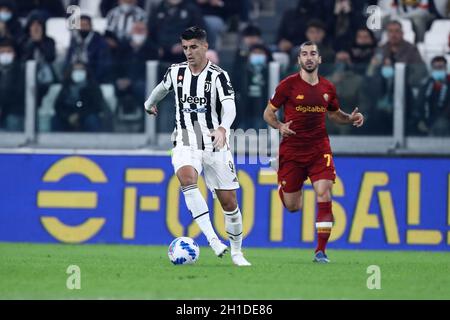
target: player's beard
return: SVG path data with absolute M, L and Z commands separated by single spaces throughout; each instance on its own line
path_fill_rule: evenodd
M 306 71 L 308 73 L 312 73 L 316 71 L 318 67 L 318 64 L 314 64 L 313 68 L 308 68 L 305 64 L 301 63 L 300 65 L 302 70 Z

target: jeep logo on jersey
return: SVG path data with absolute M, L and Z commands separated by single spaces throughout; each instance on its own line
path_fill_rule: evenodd
M 207 99 L 204 97 L 200 97 L 194 96 L 196 97 L 188 96 L 185 93 L 182 98 L 179 99 L 179 102 L 182 104 L 186 103 L 200 105 L 204 105 L 207 103 Z

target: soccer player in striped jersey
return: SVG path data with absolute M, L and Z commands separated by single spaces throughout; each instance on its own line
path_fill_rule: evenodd
M 332 212 L 331 191 L 336 175 L 329 139 L 325 125 L 325 115 L 327 114 L 330 120 L 340 124 L 352 124 L 357 127 L 363 126 L 364 118 L 357 107 L 350 115 L 341 110 L 334 85 L 326 79 L 318 75 L 318 70 L 321 60 L 319 50 L 316 44 L 312 42 L 306 42 L 301 45 L 298 58 L 301 71 L 284 79 L 276 89 L 275 93 L 269 102 L 264 113 L 264 119 L 272 127 L 279 130 L 283 137 L 279 151 L 279 164 L 278 173 L 279 193 L 282 203 L 289 211 L 294 212 L 300 210 L 302 206 L 302 185 L 309 176 L 317 197 L 318 211 L 316 222 L 318 241 L 313 262 L 324 263 L 329 263 L 325 250 L 330 235 L 334 220 Z M 275 113 L 284 106 L 285 123 L 280 122 Z
M 162 81 L 154 89 L 145 103 L 145 110 L 151 115 L 157 115 L 157 104 L 166 96 L 169 91 L 174 90 L 175 96 L 175 128 L 172 136 L 174 145 L 172 156 L 172 163 L 175 172 L 180 182 L 187 206 L 198 225 L 207 239 L 209 244 L 217 256 L 222 257 L 227 250 L 227 246 L 220 241 L 211 224 L 207 203 L 200 192 L 197 185 L 198 176 L 204 170 L 205 181 L 208 187 L 219 200 L 224 211 L 226 231 L 229 237 L 231 250 L 231 256 L 233 263 L 239 266 L 247 266 L 251 265 L 244 257 L 241 249 L 242 243 L 242 217 L 236 198 L 236 191 L 239 187 L 232 155 L 228 144 L 230 133 L 230 128 L 234 120 L 236 112 L 233 89 L 228 74 L 218 66 L 210 62 L 206 57 L 208 47 L 206 31 L 197 27 L 192 27 L 185 30 L 181 36 L 181 42 L 187 61 L 179 64 L 175 64 L 169 67 Z

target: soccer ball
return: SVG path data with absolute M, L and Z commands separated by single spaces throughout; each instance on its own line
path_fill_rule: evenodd
M 200 252 L 198 244 L 191 238 L 187 237 L 179 237 L 174 239 L 169 246 L 168 251 L 168 255 L 170 260 L 174 265 L 193 264 L 198 260 Z

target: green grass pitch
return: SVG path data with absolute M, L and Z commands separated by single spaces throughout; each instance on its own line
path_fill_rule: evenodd
M 214 256 L 210 248 L 201 247 L 200 258 L 196 265 L 175 266 L 170 263 L 167 256 L 167 247 L 158 246 L 92 245 L 27 244 L 0 243 L 0 299 L 281 299 L 450 299 L 450 252 L 413 252 L 329 250 L 328 254 L 333 263 L 326 265 L 312 264 L 312 250 L 288 249 L 245 249 L 246 257 L 253 263 L 253 267 L 241 268 L 233 266 L 229 254 L 221 259 Z M 66 272 L 68 265 L 78 265 L 81 270 L 81 290 L 67 290 L 66 281 L 69 276 Z M 368 274 L 366 269 L 371 265 L 379 265 L 381 273 L 381 290 L 368 290 L 367 285 Z

